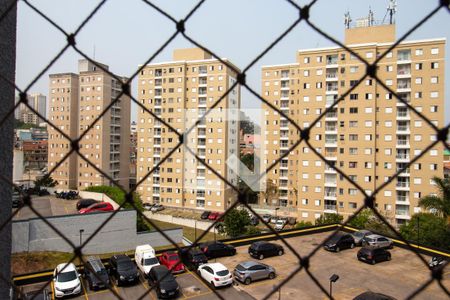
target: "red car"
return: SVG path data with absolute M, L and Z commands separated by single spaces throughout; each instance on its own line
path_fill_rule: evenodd
M 219 213 L 217 212 L 212 212 L 208 217 L 208 219 L 213 221 L 215 220 L 219 217 Z
M 89 207 L 79 210 L 79 212 L 80 214 L 96 212 L 109 211 L 114 211 L 114 209 L 112 205 L 110 203 L 106 202 L 101 202 L 90 205 Z
M 166 252 L 161 255 L 159 259 L 161 264 L 165 266 L 174 273 L 180 273 L 185 271 L 185 266 L 181 262 L 179 257 L 177 253 L 173 252 Z M 175 264 L 179 263 L 178 264 L 178 265 Z

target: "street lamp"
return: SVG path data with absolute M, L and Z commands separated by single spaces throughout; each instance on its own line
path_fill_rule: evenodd
M 82 244 L 82 234 L 84 231 L 84 229 L 80 229 L 79 231 L 80 235 L 80 248 Z
M 336 274 L 334 274 L 329 278 L 330 284 L 330 298 L 332 298 L 332 283 L 335 283 L 339 278 L 340 277 Z

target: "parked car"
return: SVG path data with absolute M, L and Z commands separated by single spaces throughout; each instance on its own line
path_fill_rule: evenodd
M 271 215 L 267 214 L 266 214 L 262 216 L 262 219 L 265 221 L 263 222 L 269 223 L 271 219 Z
M 159 265 L 152 268 L 149 273 L 148 278 L 149 285 L 155 288 L 158 298 L 173 298 L 178 296 L 179 292 L 179 286 L 177 282 L 172 274 L 165 265 Z
M 248 252 L 252 257 L 257 258 L 261 260 L 265 258 L 265 257 L 276 256 L 276 255 L 280 256 L 284 254 L 284 250 L 282 246 L 277 244 L 267 242 L 263 241 L 260 241 L 252 243 L 248 250 Z
M 379 248 L 389 248 L 389 249 L 393 248 L 393 241 L 386 237 L 379 235 L 373 234 L 365 237 L 362 241 L 362 245 L 365 246 L 369 246 Z
M 187 249 L 182 249 L 180 256 L 181 259 L 185 266 L 191 269 L 196 269 L 202 264 L 204 264 L 208 262 L 208 260 L 204 253 L 199 249 L 197 248 L 192 248 L 188 251 Z
M 46 288 L 42 290 L 43 291 L 39 290 L 29 291 L 25 293 L 22 293 L 23 297 L 21 298 L 24 300 L 49 300 L 51 299 L 49 291 Z
M 270 223 L 275 224 L 276 224 L 277 220 L 278 222 L 279 217 L 278 216 L 274 216 L 270 218 Z
M 77 295 L 81 293 L 82 289 L 81 285 L 80 276 L 76 269 L 75 265 L 72 263 L 66 264 L 68 263 L 63 263 L 58 265 L 55 269 L 53 273 L 54 290 L 54 294 L 56 298 L 61 298 L 65 296 L 73 295 Z
M 444 257 L 440 256 L 433 256 L 429 262 L 429 267 L 432 269 L 442 267 L 446 265 L 447 261 Z
M 80 210 L 79 211 L 80 214 L 90 213 L 97 212 L 101 212 L 114 211 L 114 209 L 112 205 L 110 203 L 106 202 L 100 202 L 93 204 L 86 208 L 84 208 Z
M 154 204 L 151 208 L 151 212 L 156 212 L 164 210 L 166 208 L 161 204 Z
M 341 233 L 337 233 L 328 240 L 326 242 L 324 245 L 324 249 L 331 251 L 339 252 L 340 250 L 345 249 L 351 248 L 352 250 L 355 246 L 355 242 L 352 235 L 350 234 Z
M 251 224 L 251 225 L 256 226 L 259 224 L 259 220 L 257 216 L 252 215 L 250 220 Z
M 145 276 L 147 276 L 150 270 L 155 266 L 159 265 L 159 262 L 156 256 L 156 254 L 154 248 L 147 244 L 145 245 L 140 245 L 136 247 L 135 252 L 135 262 L 137 266 Z
M 164 265 L 173 273 L 181 273 L 185 271 L 185 267 L 177 253 L 173 252 L 165 252 L 160 256 L 159 261 L 160 259 L 160 264 Z
M 154 205 L 155 204 L 149 203 L 143 203 L 143 208 L 148 211 L 152 210 L 151 209 Z
M 358 251 L 357 256 L 358 260 L 374 264 L 378 262 L 385 261 L 390 261 L 391 259 L 391 253 L 383 248 L 381 248 L 363 247 Z
M 93 199 L 81 199 L 76 203 L 76 207 L 78 211 L 82 209 L 87 208 L 92 205 L 101 202 Z
M 362 240 L 367 236 L 372 234 L 372 232 L 367 230 L 360 230 L 353 233 L 352 234 L 353 237 L 355 242 L 355 245 L 361 246 L 362 244 Z
M 209 263 L 201 265 L 198 269 L 198 272 L 201 277 L 216 288 L 218 287 L 231 285 L 233 281 L 232 275 L 229 271 L 223 264 L 219 263 Z
M 201 251 L 205 254 L 208 259 L 226 256 L 232 256 L 236 254 L 236 250 L 232 245 L 228 245 L 221 242 L 206 242 L 199 245 Z
M 92 256 L 87 258 L 86 265 L 84 269 L 84 275 L 89 285 L 90 290 L 95 290 L 107 288 L 109 285 L 109 277 L 106 269 L 99 257 Z
M 282 230 L 286 224 L 286 221 L 285 220 L 280 218 L 280 219 L 277 220 L 274 228 L 277 230 Z
M 236 265 L 233 273 L 235 279 L 248 285 L 252 282 L 263 279 L 272 279 L 276 277 L 276 273 L 275 269 L 271 266 L 258 262 L 250 261 L 246 261 Z
M 133 283 L 137 282 L 139 277 L 139 273 L 136 266 L 128 256 L 121 254 L 119 255 L 115 255 L 110 258 L 109 263 L 109 267 L 108 271 L 111 276 L 114 280 L 116 286 L 127 283 Z
M 79 197 L 79 193 L 76 191 L 63 191 L 59 193 L 55 191 L 56 192 L 54 192 L 57 198 L 61 198 L 63 199 L 70 200 L 77 199 Z
M 383 294 L 370 291 L 367 291 L 353 298 L 353 300 L 396 300 L 396 298 Z
M 218 220 L 219 214 L 218 212 L 217 212 L 211 212 L 208 217 L 208 220 L 215 221 L 217 218 Z
M 24 202 L 22 198 L 22 195 L 18 192 L 13 192 L 12 199 L 12 206 L 13 208 L 17 208 L 23 206 Z
M 208 219 L 208 218 L 211 213 L 211 211 L 204 211 L 201 215 L 201 219 L 204 220 Z

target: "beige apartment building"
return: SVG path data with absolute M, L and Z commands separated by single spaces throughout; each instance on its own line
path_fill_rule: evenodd
M 83 133 L 99 116 L 108 105 L 120 94 L 121 84 L 118 80 L 87 60 L 83 59 L 79 61 L 79 74 L 50 74 L 50 106 L 49 119 L 71 138 L 75 139 Z M 98 168 L 106 172 L 109 176 L 117 181 L 125 188 L 129 187 L 130 107 L 130 100 L 128 96 L 122 95 L 90 130 L 86 134 L 79 142 L 80 153 Z M 55 170 L 54 177 L 59 183 L 58 188 L 64 188 L 83 189 L 89 186 L 112 185 L 110 181 L 84 160 L 76 154 L 72 156 Z M 70 151 L 70 142 L 49 125 L 49 171 Z M 102 64 L 103 68 L 108 70 L 108 66 Z M 127 79 L 117 76 L 121 80 Z
M 219 174 L 224 177 L 232 184 L 237 185 L 237 175 L 234 171 L 238 160 L 226 163 L 230 157 L 239 156 L 239 145 L 238 136 L 239 126 L 238 119 L 240 103 L 240 90 L 237 86 L 208 114 L 202 122 L 196 123 L 236 81 L 236 73 L 229 67 L 202 50 L 197 48 L 174 50 L 173 61 L 146 65 L 139 75 L 137 97 L 143 106 L 158 116 L 181 135 L 194 125 L 193 130 L 183 136 L 184 144 L 175 150 L 167 160 L 149 176 L 145 177 L 161 160 L 177 147 L 180 138 L 171 129 L 140 107 L 138 111 L 137 150 L 137 182 L 142 181 L 137 190 L 141 195 L 144 202 L 159 203 L 174 207 L 222 211 L 237 198 L 230 188 L 210 170 L 200 163 L 192 153 L 204 160 Z
M 412 160 L 437 138 L 430 126 L 373 79 L 365 77 L 359 85 L 311 128 L 310 139 L 311 145 L 332 164 L 338 167 L 369 194 Z M 359 82 L 366 71 L 365 65 L 353 55 L 340 47 L 298 50 L 295 64 L 264 66 L 262 70 L 262 95 L 291 118 L 302 128 L 310 127 L 316 119 L 344 93 Z M 279 197 L 266 204 L 290 207 L 297 212 L 299 220 L 313 220 L 324 213 L 339 213 L 347 217 L 363 205 L 364 199 L 363 194 L 334 170 L 325 164 L 303 141 L 268 174 L 268 179 L 278 187 Z M 378 63 L 377 74 L 384 83 L 439 127 L 444 126 L 444 62 L 445 38 L 401 42 Z M 437 191 L 430 180 L 434 176 L 443 176 L 442 155 L 444 149 L 439 145 L 429 151 L 396 179 L 376 195 L 376 207 L 397 224 L 404 223 L 416 212 L 419 198 Z M 360 22 L 358 26 L 345 30 L 345 45 L 369 62 L 373 62 L 396 41 L 395 25 L 367 26 L 367 22 Z M 287 151 L 299 138 L 299 131 L 286 119 L 265 106 L 266 127 L 261 138 L 266 140 L 266 156 L 262 161 L 265 168 Z

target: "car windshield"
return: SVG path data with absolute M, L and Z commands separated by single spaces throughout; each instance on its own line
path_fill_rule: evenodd
M 236 266 L 236 269 L 239 271 L 246 271 L 247 269 L 243 267 L 243 266 L 239 264 L 239 265 Z
M 153 265 L 158 263 L 158 259 L 155 257 L 151 258 L 148 258 L 144 260 L 144 265 Z
M 215 273 L 219 276 L 225 276 L 229 274 L 229 271 L 227 270 L 222 270 Z
M 356 232 L 353 234 L 357 237 L 363 237 L 365 233 L 363 232 Z
M 178 256 L 169 256 L 169 261 L 178 261 L 179 260 Z
M 58 274 L 57 277 L 57 281 L 60 282 L 67 282 L 75 280 L 77 277 L 77 275 L 75 271 L 69 271 L 71 272 L 66 272 Z
M 129 271 L 134 269 L 134 266 L 132 262 L 130 261 L 126 261 L 124 262 L 120 262 L 118 265 L 117 269 L 120 271 Z
M 332 237 L 329 241 L 331 243 L 335 243 L 339 241 L 342 237 L 342 235 L 336 235 Z
M 162 271 L 164 272 L 159 272 L 156 277 L 161 282 L 165 282 L 174 281 L 174 279 L 171 273 L 166 271 Z
M 102 269 L 96 272 L 98 275 L 106 275 L 107 273 L 106 269 Z

